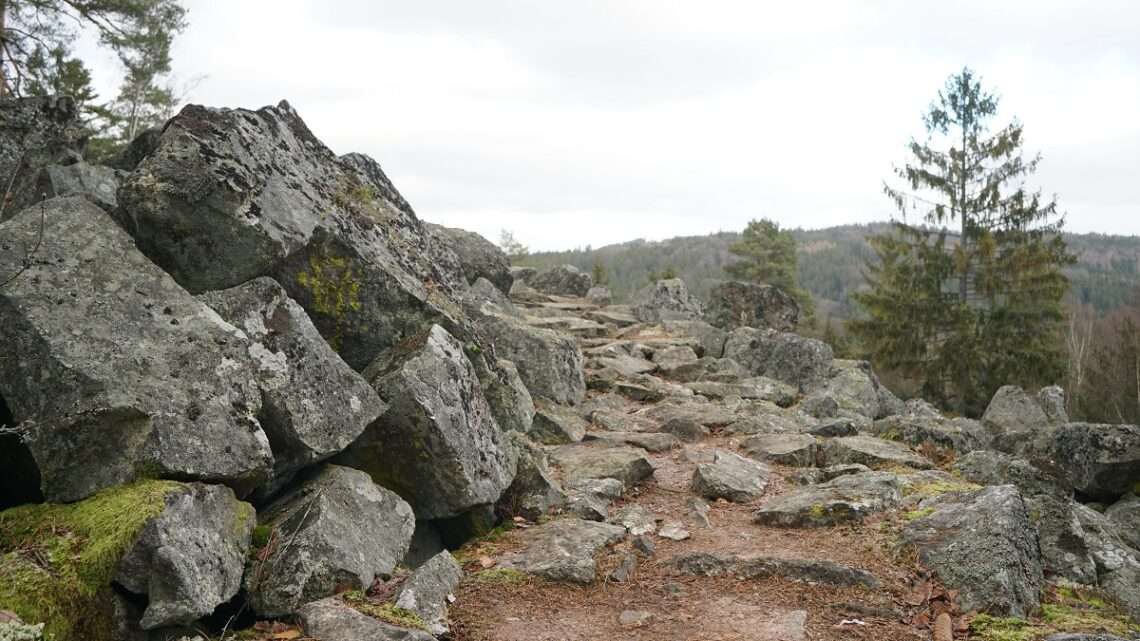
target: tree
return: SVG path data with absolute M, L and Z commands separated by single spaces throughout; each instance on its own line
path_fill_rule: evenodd
M 98 112 L 95 103 L 97 95 L 91 85 L 91 74 L 82 61 L 71 56 L 70 50 L 65 45 L 58 45 L 50 51 L 37 43 L 27 61 L 24 89 L 28 95 L 65 95 L 73 98 L 82 118 L 88 121 L 96 116 Z
M 778 224 L 768 219 L 750 221 L 741 236 L 741 240 L 729 246 L 729 252 L 742 259 L 727 265 L 724 270 L 734 279 L 746 281 L 771 284 L 784 290 L 798 301 L 806 316 L 810 318 L 814 311 L 814 303 L 809 293 L 799 287 L 797 274 L 796 241 L 789 230 L 781 230 Z
M 499 246 L 513 262 L 528 255 L 529 249 L 514 237 L 513 233 L 505 229 L 501 229 L 500 236 Z
M 595 259 L 592 266 L 592 279 L 595 285 L 608 285 L 608 273 L 604 263 L 599 259 Z M 591 251 L 587 247 L 587 252 Z
M 901 214 L 888 233 L 871 238 L 878 262 L 866 269 L 870 289 L 855 296 L 868 316 L 850 326 L 880 365 L 902 369 L 919 378 L 924 392 L 945 403 L 954 397 L 959 411 L 977 413 L 1000 385 L 1012 383 L 1028 386 L 1059 381 L 1065 372 L 1061 333 L 1061 299 L 1068 286 L 1060 268 L 1074 262 L 1061 236 L 1063 221 L 1054 200 L 1043 200 L 1039 191 L 1029 192 L 1024 184 L 1040 162 L 1040 156 L 1022 156 L 1023 128 L 1017 120 L 991 134 L 989 123 L 997 114 L 999 98 L 981 88 L 980 80 L 968 68 L 950 77 L 923 118 L 928 140 L 908 144 L 913 161 L 895 171 L 907 187 L 884 186 L 884 190 Z M 908 218 L 918 212 L 924 225 L 910 225 Z

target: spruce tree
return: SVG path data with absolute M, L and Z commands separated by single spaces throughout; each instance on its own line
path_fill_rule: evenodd
M 1023 126 L 1015 120 L 997 131 L 989 129 L 1000 102 L 968 68 L 950 77 L 923 118 L 928 139 L 910 142 L 911 161 L 895 171 L 905 186 L 884 185 L 884 191 L 902 214 L 889 233 L 871 238 L 878 262 L 868 267 L 869 290 L 855 296 L 868 315 L 850 326 L 877 362 L 917 378 L 926 394 L 945 402 L 952 398 L 960 411 L 978 413 L 998 387 L 1005 384 L 1035 385 L 1059 381 L 1064 371 L 1060 330 L 1062 297 L 1068 284 L 1060 268 L 1074 261 L 1060 236 L 1063 222 L 1055 201 L 1027 188 L 1026 181 L 1035 171 L 1041 156 L 1025 157 L 1022 150 Z
M 810 318 L 814 311 L 814 303 L 809 293 L 799 287 L 796 274 L 796 241 L 789 230 L 781 230 L 778 224 L 768 219 L 750 221 L 741 235 L 741 240 L 729 246 L 729 252 L 741 259 L 726 266 L 725 271 L 732 278 L 744 281 L 770 284 L 780 288 L 795 298 L 800 304 L 806 317 Z

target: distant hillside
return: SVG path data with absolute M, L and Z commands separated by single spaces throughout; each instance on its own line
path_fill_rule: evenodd
M 531 254 L 518 263 L 541 268 L 567 263 L 589 272 L 597 262 L 604 267 L 615 298 L 623 300 L 648 282 L 651 274 L 672 270 L 683 279 L 697 295 L 704 297 L 716 282 L 724 278 L 724 266 L 735 260 L 727 248 L 740 237 L 738 233 L 722 232 L 705 236 L 679 237 L 661 241 L 638 240 L 603 247 Z M 793 230 L 798 246 L 800 283 L 819 301 L 819 315 L 845 319 L 856 311 L 849 295 L 864 285 L 863 266 L 874 255 L 865 238 L 887 229 L 887 222 L 863 225 L 848 225 L 816 230 Z M 1065 234 L 1071 250 L 1078 255 L 1078 264 L 1068 270 L 1074 295 L 1103 314 L 1125 303 L 1135 287 L 1140 285 L 1140 237 L 1091 234 Z

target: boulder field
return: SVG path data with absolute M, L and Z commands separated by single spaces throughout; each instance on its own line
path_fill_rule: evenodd
M 1135 634 L 1140 613 L 1140 427 L 1070 422 L 1061 389 L 1002 387 L 980 420 L 947 417 L 920 399 L 897 399 L 865 362 L 837 359 L 828 344 L 795 333 L 800 310 L 790 295 L 766 284 L 724 283 L 709 302 L 694 298 L 679 278 L 652 283 L 625 304 L 571 265 L 543 271 L 517 266 L 478 234 L 424 223 L 373 158 L 326 148 L 288 103 L 255 110 L 187 106 L 160 130 L 147 131 L 108 166 L 87 163 L 74 106 L 67 98 L 0 100 L 0 172 L 13 177 L 0 222 L 0 638 L 100 641 L 232 638 L 267 640 L 455 639 L 486 641 L 633 639 L 929 639 L 936 622 L 976 639 L 1125 639 Z

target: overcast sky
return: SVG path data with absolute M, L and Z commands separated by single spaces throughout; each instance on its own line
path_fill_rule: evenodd
M 893 211 L 880 189 L 894 165 L 906 162 L 906 141 L 922 134 L 920 117 L 948 75 L 969 64 L 1002 96 L 1003 121 L 1014 115 L 1024 123 L 1026 148 L 1045 155 L 1033 184 L 1058 196 L 1071 230 L 1140 235 L 1140 3 L 1130 1 L 824 2 L 557 0 L 498 1 L 264 0 L 189 0 L 190 29 L 176 42 L 175 71 L 183 81 L 205 73 L 190 95 L 191 101 L 212 106 L 257 107 L 289 99 L 316 134 L 338 153 L 360 150 L 376 158 L 423 219 L 478 231 L 493 240 L 506 228 L 533 249 L 553 249 L 741 229 L 750 218 L 769 217 L 787 226 L 811 228 L 887 219 Z M 97 82 L 114 87 L 112 65 L 98 64 Z

